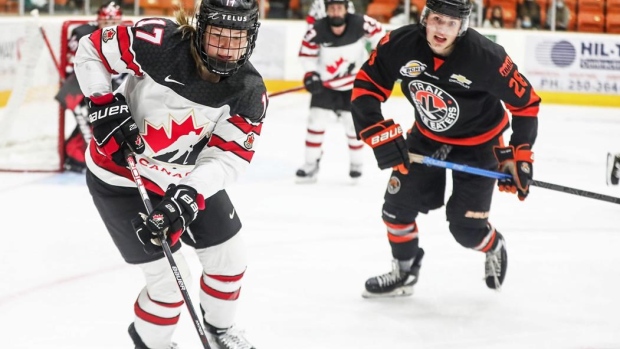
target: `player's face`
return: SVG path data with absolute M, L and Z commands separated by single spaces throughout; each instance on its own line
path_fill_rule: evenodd
M 106 19 L 98 19 L 97 21 L 100 29 L 101 28 L 112 26 L 116 26 L 120 24 L 122 20 L 119 18 L 108 18 Z
M 237 61 L 246 53 L 248 42 L 247 30 L 236 30 L 216 27 L 208 25 L 206 31 L 206 35 L 204 35 L 204 45 L 207 55 L 222 61 Z
M 347 12 L 347 9 L 344 4 L 340 3 L 336 3 L 332 4 L 328 4 L 326 11 L 327 16 L 332 17 L 339 17 L 344 18 Z
M 446 55 L 450 53 L 452 49 L 459 32 L 461 24 L 461 20 L 457 18 L 447 16 L 433 12 L 430 12 L 426 21 L 426 38 L 433 52 L 440 55 Z

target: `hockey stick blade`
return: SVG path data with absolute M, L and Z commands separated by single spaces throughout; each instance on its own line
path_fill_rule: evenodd
M 507 179 L 512 177 L 505 173 L 487 170 L 436 159 L 418 154 L 413 153 L 409 153 L 409 159 L 411 163 L 416 163 L 449 169 L 495 179 Z M 620 204 L 620 198 L 615 197 L 579 189 L 536 180 L 532 180 L 530 185 L 574 195 L 617 204 Z
M 202 343 L 204 349 L 211 349 L 200 321 L 197 315 L 189 294 L 177 265 L 172 255 L 172 252 L 163 232 L 159 232 L 158 234 L 164 254 L 168 261 L 178 286 L 191 317 Z M 153 211 L 153 207 L 145 187 L 138 170 L 135 158 L 135 154 L 133 151 L 126 149 L 124 153 L 125 157 L 130 169 L 132 176 L 145 206 L 148 215 Z

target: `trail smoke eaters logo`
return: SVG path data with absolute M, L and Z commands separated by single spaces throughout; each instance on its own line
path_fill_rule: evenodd
M 104 43 L 106 43 L 114 38 L 114 37 L 116 33 L 114 29 L 105 29 L 102 34 L 102 39 Z
M 408 87 L 411 99 L 415 106 L 421 120 L 426 127 L 435 132 L 443 132 L 451 128 L 457 122 L 459 115 L 459 106 L 456 100 L 449 94 L 442 89 L 434 85 L 423 81 L 415 80 L 410 82 Z
M 208 141 L 207 132 L 207 124 L 197 126 L 192 112 L 179 122 L 170 114 L 166 125 L 153 125 L 145 121 L 145 132 L 142 136 L 145 142 L 154 154 L 153 158 L 168 163 L 175 163 L 183 165 L 195 163 L 198 154 L 204 148 Z

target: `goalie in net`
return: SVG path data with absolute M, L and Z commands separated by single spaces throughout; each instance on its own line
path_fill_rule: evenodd
M 87 107 L 83 96 L 73 70 L 73 62 L 78 46 L 79 40 L 83 37 L 89 35 L 98 29 L 120 24 L 122 20 L 122 11 L 118 3 L 112 1 L 104 4 L 98 9 L 96 21 L 83 24 L 73 29 L 67 44 L 66 64 L 64 68 L 66 76 L 58 93 L 55 97 L 65 110 L 69 110 L 74 116 L 76 120 L 76 127 L 66 140 L 64 146 L 65 159 L 63 166 L 64 170 L 82 173 L 86 170 L 85 161 L 86 144 L 93 138 L 87 116 Z M 115 75 L 113 81 L 113 88 L 116 89 L 127 74 Z

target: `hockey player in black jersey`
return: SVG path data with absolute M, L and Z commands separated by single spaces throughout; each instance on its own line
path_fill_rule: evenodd
M 410 295 L 417 280 L 424 252 L 419 246 L 417 218 L 419 214 L 443 207 L 446 182 L 446 169 L 409 163 L 408 151 L 490 170 L 500 170 L 511 175 L 512 179 L 499 181 L 499 189 L 517 194 L 521 201 L 527 197 L 533 173 L 533 147 L 537 134 L 537 117 L 540 99 L 503 48 L 467 26 L 472 4 L 467 0 L 428 0 L 422 12 L 420 25 L 408 25 L 393 31 L 384 37 L 356 77 L 352 99 L 354 123 L 361 139 L 371 146 L 381 169 L 394 168 L 385 194 L 382 212 L 394 260 L 391 272 L 366 280 L 364 297 L 377 297 Z M 485 274 L 486 285 L 492 289 L 499 289 L 505 279 L 507 264 L 506 244 L 503 236 L 488 222 L 495 179 L 452 171 L 453 190 L 445 208 L 450 231 L 461 246 L 486 253 Z M 382 115 L 380 106 L 390 95 L 393 85 L 397 79 L 404 94 L 415 109 L 415 121 L 405 139 L 401 126 Z M 512 135 L 508 145 L 503 144 L 502 133 L 510 127 L 508 114 L 501 101 L 512 114 Z
M 242 223 L 225 189 L 249 166 L 255 152 L 255 144 L 259 140 L 267 105 L 266 89 L 262 78 L 249 61 L 254 48 L 259 26 L 257 0 L 203 0 L 193 23 L 189 14 L 179 10 L 174 20 L 159 18 L 144 18 L 131 27 L 119 26 L 100 29 L 80 41 L 75 60 L 75 71 L 84 95 L 89 96 L 89 116 L 93 129 L 93 138 L 86 152 L 86 181 L 95 205 L 120 254 L 127 263 L 137 265 L 143 271 L 146 282 L 133 306 L 135 317 L 129 327 L 129 333 L 137 349 L 158 348 L 176 348 L 172 339 L 184 302 L 169 264 L 162 251 L 156 234 L 161 231 L 169 241 L 180 275 L 187 284 L 190 280 L 190 269 L 180 249 L 191 246 L 201 264 L 199 300 L 208 337 L 213 349 L 249 349 L 254 348 L 233 324 L 246 265 L 246 254 L 240 230 Z M 129 149 L 134 150 L 138 171 L 155 208 L 149 215 L 144 214 L 144 204 L 133 180 L 124 153 Z M 114 73 L 128 73 L 127 81 L 113 94 L 110 78 Z
M 295 174 L 298 183 L 316 182 L 322 151 L 322 145 L 326 128 L 330 121 L 340 118 L 344 126 L 348 144 L 350 159 L 349 176 L 355 180 L 362 175 L 363 156 L 362 151 L 363 143 L 357 138 L 351 115 L 351 92 L 355 75 L 369 55 L 367 44 L 374 48 L 385 32 L 380 24 L 370 17 L 347 13 L 348 0 L 325 0 L 327 15 L 310 26 L 303 40 L 299 53 L 299 57 L 306 72 L 303 80 L 305 88 L 312 94 L 308 119 L 304 163 Z
M 83 96 L 80 91 L 80 88 L 73 72 L 74 68 L 73 65 L 74 57 L 78 47 L 79 40 L 83 37 L 89 35 L 97 29 L 120 24 L 122 20 L 122 11 L 120 7 L 117 3 L 112 1 L 101 5 L 97 12 L 97 18 L 96 22 L 92 22 L 81 25 L 73 29 L 69 38 L 67 45 L 67 53 L 65 71 L 66 75 L 60 90 L 56 98 L 63 106 L 63 108 L 68 109 L 74 114 L 77 125 L 69 137 L 65 140 L 65 154 L 64 169 L 68 171 L 79 172 L 84 172 L 86 167 L 84 153 L 85 155 L 86 146 L 91 137 L 91 132 L 86 113 L 86 103 Z M 122 80 L 121 76 L 115 76 L 113 81 L 117 87 Z

